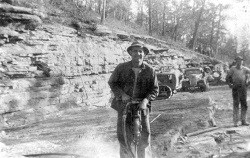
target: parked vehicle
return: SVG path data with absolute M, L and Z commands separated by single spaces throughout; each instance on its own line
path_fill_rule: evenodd
M 193 68 L 188 68 L 184 70 L 184 78 L 182 82 L 182 90 L 185 91 L 195 90 L 197 89 L 203 91 L 208 91 L 209 87 L 208 79 L 207 79 L 208 77 L 202 68 L 198 67 L 191 67 Z
M 177 70 L 173 70 L 173 69 L 169 71 L 163 70 L 165 71 L 159 71 L 161 72 L 157 73 L 157 76 L 159 84 L 159 94 L 158 96 L 162 98 L 169 99 L 173 94 L 177 93 L 177 89 L 178 91 L 181 87 L 180 78 L 181 80 L 181 75 L 179 71 Z

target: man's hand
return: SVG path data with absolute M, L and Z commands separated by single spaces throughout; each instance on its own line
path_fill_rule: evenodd
M 131 97 L 128 95 L 124 93 L 122 95 L 122 102 L 125 103 L 126 103 L 131 100 Z
M 142 100 L 143 101 L 139 103 L 139 107 L 142 111 L 143 110 L 147 109 L 147 105 L 149 102 L 150 101 L 146 98 Z

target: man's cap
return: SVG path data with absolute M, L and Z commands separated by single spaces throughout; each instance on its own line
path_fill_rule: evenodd
M 239 60 L 243 60 L 243 57 L 241 56 L 237 56 L 235 59 L 235 61 Z
M 128 51 L 129 55 L 131 55 L 131 51 L 133 47 L 139 47 L 143 49 L 145 55 L 149 54 L 149 49 L 143 44 L 137 41 L 133 42 L 127 49 L 127 53 Z

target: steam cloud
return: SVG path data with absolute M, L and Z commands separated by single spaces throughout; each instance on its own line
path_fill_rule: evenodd
M 119 146 L 117 142 L 113 142 L 111 141 L 109 142 L 106 140 L 94 129 L 95 130 L 90 130 L 82 137 L 80 141 L 76 142 L 76 143 L 69 152 L 74 154 L 79 155 L 84 158 L 119 158 Z

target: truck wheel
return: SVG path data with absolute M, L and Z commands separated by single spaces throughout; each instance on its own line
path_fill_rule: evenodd
M 181 90 L 185 92 L 189 90 L 190 84 L 189 82 L 184 82 L 183 81 Z
M 172 97 L 173 93 L 172 94 L 172 90 L 169 86 L 165 86 L 164 89 L 163 93 L 165 94 L 164 97 L 166 99 L 168 99 Z
M 181 91 L 182 90 L 184 92 L 185 92 L 189 89 L 186 87 L 182 87 Z
M 202 92 L 205 92 L 209 90 L 209 85 L 207 84 L 203 85 L 200 87 L 200 88 Z

